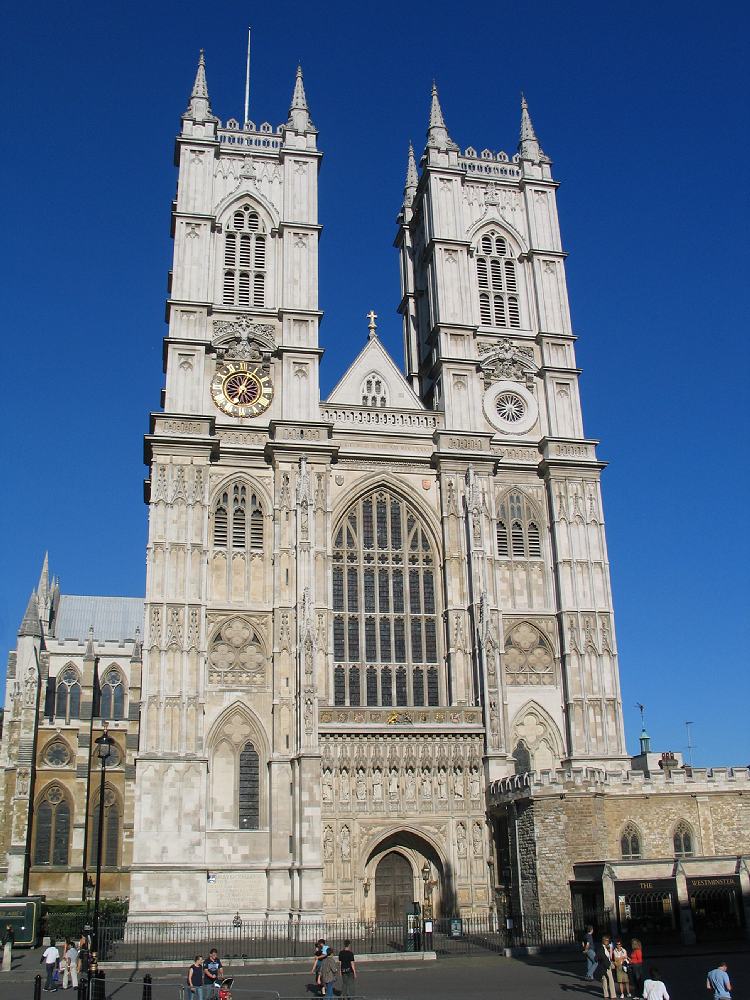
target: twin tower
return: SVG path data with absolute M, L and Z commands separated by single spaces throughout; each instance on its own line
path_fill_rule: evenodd
M 137 755 L 130 919 L 311 918 L 330 915 L 397 920 L 415 898 L 437 913 L 486 913 L 493 899 L 497 844 L 485 797 L 489 782 L 516 772 L 575 765 L 612 766 L 625 760 L 613 614 L 595 443 L 584 436 L 553 176 L 524 103 L 517 155 L 459 148 L 449 134 L 434 87 L 425 149 L 418 165 L 411 149 L 397 234 L 405 356 L 403 373 L 383 349 L 375 327 L 327 400 L 319 398 L 318 189 L 320 155 L 299 69 L 285 125 L 221 122 L 211 111 L 203 55 L 175 149 L 180 176 L 173 211 L 174 258 L 167 309 L 163 409 L 152 414 L 147 440 L 149 525 L 139 748 Z

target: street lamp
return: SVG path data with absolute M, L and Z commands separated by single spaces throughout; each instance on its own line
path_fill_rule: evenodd
M 98 957 L 99 943 L 99 919 L 102 855 L 103 847 L 104 815 L 105 780 L 107 761 L 111 755 L 113 740 L 108 733 L 108 723 L 104 722 L 102 735 L 95 740 L 98 755 L 101 763 L 97 846 L 96 877 L 94 903 L 93 934 L 92 950 Z

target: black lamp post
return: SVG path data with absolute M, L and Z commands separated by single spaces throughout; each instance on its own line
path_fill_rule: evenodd
M 90 914 L 90 905 L 94 895 L 94 883 L 90 875 L 87 873 L 84 883 L 84 887 L 86 902 L 86 930 L 90 930 L 89 918 Z
M 106 765 L 111 753 L 113 740 L 108 733 L 108 723 L 105 721 L 103 734 L 95 740 L 101 765 L 97 847 L 96 876 L 94 903 L 93 934 L 92 950 L 98 957 L 99 943 L 99 919 L 101 879 L 104 821 L 104 805 Z

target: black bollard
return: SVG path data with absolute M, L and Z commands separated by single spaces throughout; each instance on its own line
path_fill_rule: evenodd
M 150 974 L 146 974 L 143 978 L 142 1000 L 152 1000 L 152 978 Z
M 82 967 L 81 972 L 79 977 L 77 989 L 77 1000 L 87 1000 L 88 978 L 86 974 L 86 970 Z
M 92 988 L 90 996 L 90 1000 L 105 1000 L 106 991 L 105 980 L 105 970 L 97 969 L 93 976 L 92 983 Z
M 36 974 L 34 981 L 34 1000 L 41 1000 L 41 993 L 42 989 L 41 974 Z

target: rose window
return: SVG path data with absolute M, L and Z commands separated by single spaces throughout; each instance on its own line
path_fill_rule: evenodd
M 497 412 L 501 419 L 510 423 L 517 423 L 523 418 L 526 412 L 526 404 L 520 395 L 513 392 L 506 391 L 501 393 L 497 398 L 496 403 Z

